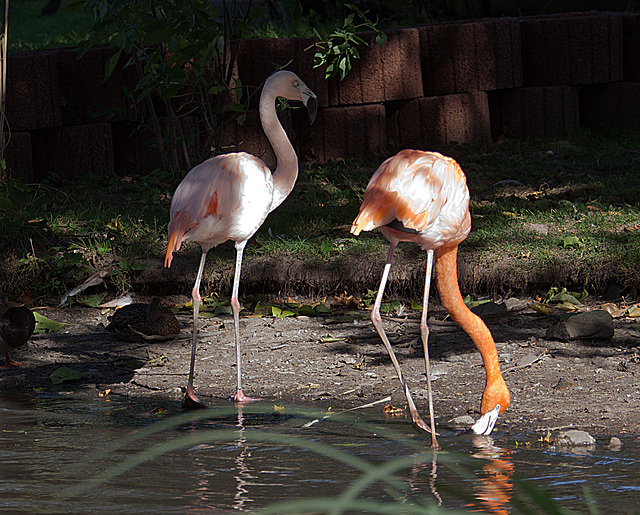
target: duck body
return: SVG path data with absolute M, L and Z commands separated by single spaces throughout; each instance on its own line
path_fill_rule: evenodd
M 112 332 L 120 339 L 127 341 L 163 341 L 174 338 L 181 331 L 179 322 L 171 310 L 163 304 L 159 297 L 154 297 L 149 304 L 141 303 L 132 303 L 117 310 L 110 318 L 110 322 L 106 329 Z
M 14 365 L 21 365 L 11 361 L 8 353 L 26 344 L 30 338 L 34 331 L 36 322 L 33 313 L 26 306 L 15 306 L 11 305 L 6 297 L 2 296 L 0 299 L 0 351 L 6 355 L 5 364 L 2 368 Z

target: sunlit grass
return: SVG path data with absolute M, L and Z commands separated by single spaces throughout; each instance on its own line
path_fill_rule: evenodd
M 565 270 L 574 282 L 596 277 L 600 288 L 612 280 L 634 291 L 640 290 L 640 173 L 640 142 L 627 134 L 611 133 L 593 135 L 586 131 L 572 134 L 566 139 L 509 140 L 484 146 L 458 145 L 442 151 L 457 158 L 466 174 L 471 192 L 472 231 L 460 248 L 461 257 L 487 270 L 499 265 L 505 279 L 539 273 L 549 267 Z M 139 177 L 85 176 L 59 184 L 48 181 L 30 187 L 9 181 L 5 186 L 12 213 L 0 220 L 2 252 L 7 283 L 18 293 L 26 286 L 39 292 L 57 292 L 74 282 L 79 270 L 93 270 L 123 261 L 130 264 L 151 257 L 162 258 L 166 249 L 166 234 L 171 196 L 178 182 L 167 173 L 157 172 Z M 269 215 L 246 249 L 246 261 L 255 257 L 287 255 L 301 259 L 310 266 L 323 262 L 336 267 L 349 266 L 349 260 L 383 259 L 389 245 L 377 230 L 355 237 L 348 232 L 361 202 L 365 186 L 381 159 L 377 157 L 366 160 L 342 160 L 331 163 L 302 163 L 299 178 L 289 198 Z M 232 245 L 224 245 L 209 254 L 216 266 L 234 263 L 235 253 Z M 62 256 L 79 253 L 85 258 L 70 278 Z M 401 247 L 408 259 L 424 259 L 423 253 L 406 243 Z M 188 245 L 180 252 L 200 254 L 196 245 Z M 119 285 L 126 288 L 128 271 L 124 270 Z
M 46 0 L 23 0 L 10 2 L 8 42 L 8 49 L 9 53 L 22 50 L 30 50 L 48 48 L 54 48 L 71 45 L 75 45 L 81 41 L 85 40 L 93 24 L 93 14 L 84 10 L 65 11 L 73 0 L 64 0 L 57 13 L 47 16 L 41 14 L 43 7 L 49 2 Z M 4 22 L 4 2 L 2 2 L 2 19 Z

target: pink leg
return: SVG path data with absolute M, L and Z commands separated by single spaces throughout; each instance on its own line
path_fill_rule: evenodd
M 380 307 L 386 284 L 391 266 L 391 259 L 397 243 L 391 243 L 391 244 L 378 292 L 373 309 L 371 313 L 371 319 L 387 350 L 404 391 L 412 418 L 413 423 L 420 428 L 427 432 L 432 432 L 429 427 L 420 416 L 413 400 L 408 386 L 405 381 L 398 361 L 383 327 L 380 312 Z
M 423 307 L 420 326 L 425 358 L 425 365 L 427 384 L 432 441 L 432 447 L 434 450 L 439 448 L 436 438 L 436 431 L 434 414 L 432 390 L 430 370 L 430 363 L 428 345 L 429 328 L 427 322 L 429 294 L 433 261 L 433 250 L 427 250 L 427 262 L 425 278 L 425 286 L 423 298 Z
M 186 393 L 183 403 L 183 409 L 195 409 L 207 407 L 199 398 L 195 393 L 193 385 L 195 364 L 195 359 L 197 342 L 198 324 L 199 311 L 201 303 L 201 296 L 199 290 L 207 254 L 209 248 L 202 247 L 202 252 L 199 267 L 194 286 L 192 290 L 193 320 L 192 348 L 191 353 L 190 369 Z
M 236 392 L 232 399 L 238 402 L 246 402 L 255 401 L 260 399 L 248 397 L 243 392 L 242 385 L 241 353 L 239 327 L 239 315 L 241 307 L 238 298 L 243 252 L 247 240 L 235 244 L 237 253 L 233 287 L 232 292 L 231 302 L 234 318 L 234 323 L 235 341 L 237 365 L 237 387 Z

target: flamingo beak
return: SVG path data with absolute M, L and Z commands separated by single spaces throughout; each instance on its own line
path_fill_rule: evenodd
M 307 108 L 310 119 L 310 123 L 313 124 L 316 118 L 318 107 L 318 103 L 316 95 L 309 91 L 309 95 L 307 100 L 305 104 Z

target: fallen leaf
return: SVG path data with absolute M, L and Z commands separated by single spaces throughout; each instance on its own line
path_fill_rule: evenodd
M 66 382 L 70 382 L 77 381 L 86 377 L 86 374 L 74 370 L 68 367 L 58 367 L 50 376 L 51 382 L 55 385 L 60 384 Z
M 106 296 L 106 294 L 96 294 L 86 297 L 78 298 L 77 303 L 90 307 L 98 308 L 101 304 Z
M 555 310 L 554 308 L 545 303 L 532 303 L 528 306 L 535 311 L 544 315 L 548 315 L 552 314 Z
M 34 310 L 34 316 L 36 320 L 36 325 L 34 331 L 35 334 L 39 334 L 57 332 L 63 327 L 68 324 L 63 323 L 52 320 Z
M 273 408 L 275 412 L 280 413 L 285 413 L 285 408 L 286 407 L 282 406 L 273 405 Z

